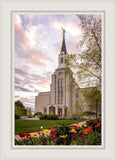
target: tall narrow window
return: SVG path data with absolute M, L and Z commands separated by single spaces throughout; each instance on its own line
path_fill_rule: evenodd
M 61 79 L 61 104 L 63 104 L 63 79 Z
M 58 79 L 58 104 L 60 104 L 60 96 L 61 98 L 60 93 L 60 79 Z
M 58 104 L 63 104 L 63 79 L 58 79 Z
M 63 62 L 63 57 L 61 57 L 61 65 Z

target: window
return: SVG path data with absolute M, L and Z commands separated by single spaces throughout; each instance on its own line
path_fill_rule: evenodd
M 63 62 L 63 57 L 61 57 L 61 65 Z
M 63 79 L 61 79 L 61 85 L 63 85 Z
M 58 108 L 58 115 L 61 116 L 62 116 L 62 108 Z
M 45 108 L 44 110 L 44 114 L 47 114 L 47 109 Z
M 62 104 L 63 102 L 63 79 L 58 79 L 58 104 Z
M 58 79 L 58 85 L 60 85 L 60 83 L 61 79 Z
M 59 72 L 59 76 L 60 76 L 64 73 L 61 72 Z

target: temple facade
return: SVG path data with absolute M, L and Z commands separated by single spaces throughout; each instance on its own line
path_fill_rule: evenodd
M 79 97 L 79 94 L 81 94 L 81 90 L 73 79 L 73 74 L 71 70 L 66 74 L 65 71 L 65 62 L 67 58 L 68 54 L 66 47 L 65 40 L 65 30 L 63 30 L 63 39 L 60 53 L 58 57 L 58 69 L 57 67 L 54 73 L 51 77 L 50 91 L 48 92 L 40 92 L 35 98 L 35 112 L 41 112 L 44 114 L 55 114 L 62 117 L 71 117 L 71 115 L 75 113 L 75 104 Z

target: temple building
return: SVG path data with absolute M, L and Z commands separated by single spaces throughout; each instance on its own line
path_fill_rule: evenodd
M 63 39 L 60 53 L 58 57 L 58 69 L 57 67 L 54 73 L 51 77 L 50 91 L 48 92 L 40 92 L 35 98 L 35 112 L 41 112 L 44 114 L 55 114 L 62 117 L 71 117 L 72 114 L 75 113 L 75 104 L 79 97 L 79 94 L 81 94 L 81 90 L 77 84 L 73 79 L 73 74 L 71 70 L 66 75 L 65 70 L 65 66 L 66 68 L 65 62 L 67 58 L 68 54 L 65 42 L 65 31 L 63 28 Z

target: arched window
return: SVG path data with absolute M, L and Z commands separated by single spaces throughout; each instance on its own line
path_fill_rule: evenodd
M 64 73 L 61 72 L 59 72 L 59 76 L 60 76 Z

